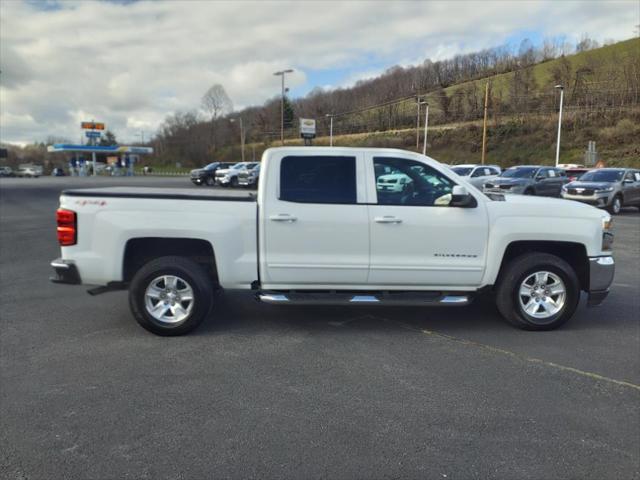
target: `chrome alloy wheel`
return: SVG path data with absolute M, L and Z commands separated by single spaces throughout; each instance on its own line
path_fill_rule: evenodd
M 178 323 L 185 319 L 190 315 L 193 308 L 194 300 L 194 294 L 191 285 L 183 279 L 173 275 L 164 275 L 156 278 L 150 282 L 145 292 L 145 307 L 148 313 L 154 318 L 160 322 L 167 323 Z
M 559 276 L 551 272 L 545 271 L 540 271 L 527 276 L 520 286 L 518 294 L 520 305 L 525 313 L 536 319 L 545 320 L 557 314 L 564 306 L 567 295 L 567 290 L 565 284 Z

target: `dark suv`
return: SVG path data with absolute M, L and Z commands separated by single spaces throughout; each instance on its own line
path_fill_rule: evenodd
M 518 194 L 560 197 L 562 186 L 568 182 L 566 174 L 562 169 L 553 167 L 537 166 L 517 166 L 506 169 L 498 176 L 484 183 L 483 191 L 487 193 L 513 193 Z
M 204 184 L 211 186 L 215 185 L 215 175 L 216 171 L 220 169 L 227 168 L 232 164 L 220 162 L 214 162 L 207 165 L 203 168 L 191 170 L 191 181 L 196 185 L 200 186 Z
M 606 208 L 611 214 L 618 214 L 623 206 L 632 206 L 640 208 L 640 170 L 619 168 L 604 168 L 591 170 L 583 175 L 579 179 L 564 186 L 562 190 L 562 198 L 580 201 L 601 208 Z

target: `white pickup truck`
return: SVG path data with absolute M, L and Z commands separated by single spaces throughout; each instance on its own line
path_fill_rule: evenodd
M 557 328 L 575 313 L 582 290 L 587 293 L 589 306 L 601 304 L 615 275 L 609 214 L 590 206 L 567 200 L 521 196 L 485 195 L 437 161 L 416 153 L 390 149 L 291 147 L 269 149 L 264 153 L 258 193 L 187 189 L 101 188 L 62 191 L 57 218 L 62 257 L 52 262 L 55 273 L 54 282 L 94 285 L 89 294 L 128 288 L 131 311 L 141 326 L 159 335 L 180 335 L 193 329 L 212 312 L 218 291 L 235 289 L 252 290 L 259 301 L 276 304 L 420 305 L 461 306 L 480 293 L 494 294 L 499 312 L 511 323 L 523 329 L 538 330 Z M 409 176 L 406 189 L 382 189 L 378 177 L 393 174 Z

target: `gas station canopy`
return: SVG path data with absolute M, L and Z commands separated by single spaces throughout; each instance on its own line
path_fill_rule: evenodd
M 87 153 L 118 154 L 134 154 L 138 155 L 143 154 L 153 154 L 153 148 L 147 147 L 117 145 L 111 146 L 86 145 L 64 144 L 55 144 L 47 147 L 47 151 L 51 153 L 60 152 Z

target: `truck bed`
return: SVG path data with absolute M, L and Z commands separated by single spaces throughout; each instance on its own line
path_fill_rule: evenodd
M 162 188 L 140 187 L 102 187 L 100 188 L 74 189 L 62 191 L 62 195 L 71 197 L 130 198 L 160 199 L 183 200 L 226 201 L 233 201 L 256 202 L 256 194 L 252 192 L 232 190 L 212 189 L 208 190 L 189 188 Z

